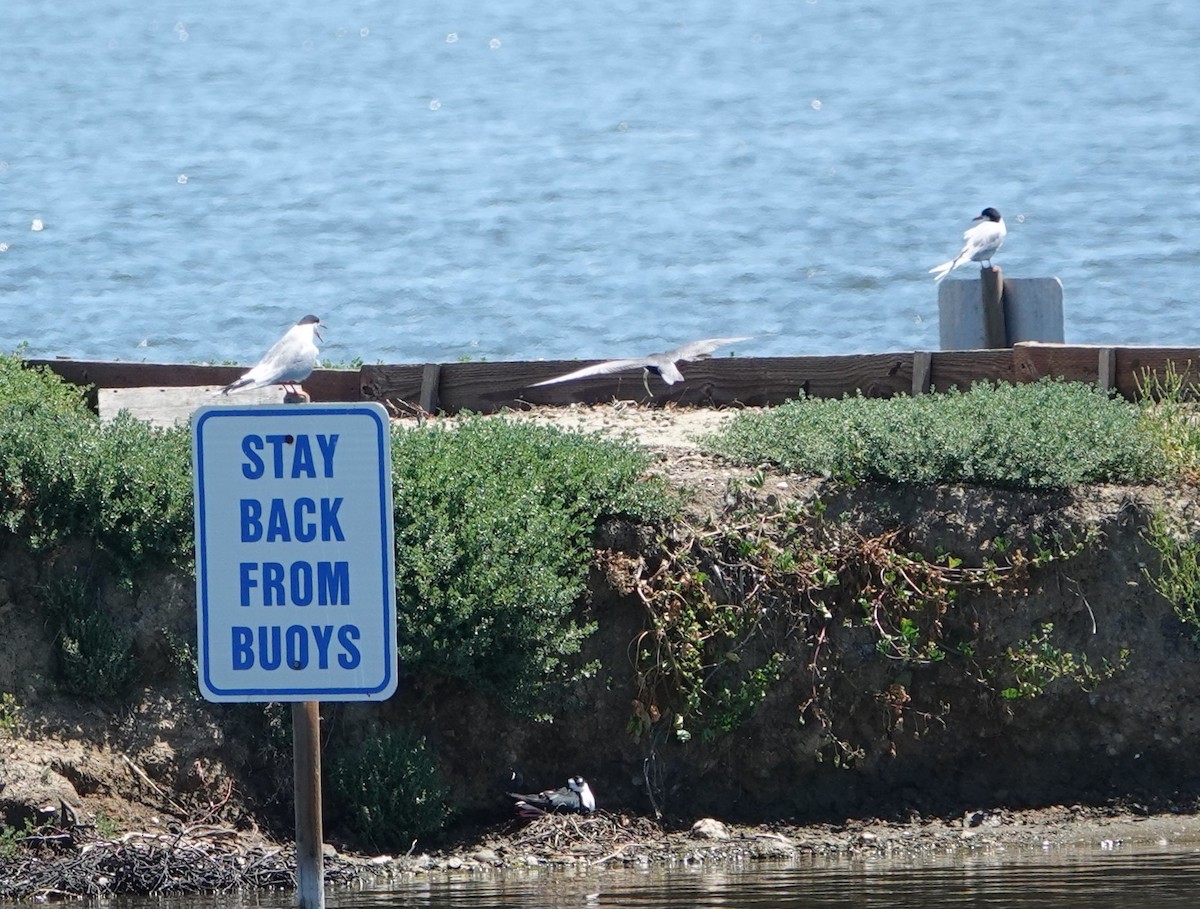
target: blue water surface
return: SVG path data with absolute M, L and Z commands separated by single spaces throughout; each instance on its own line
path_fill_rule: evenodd
M 237 0 L 167 6 L 127 0 L 11 0 L 0 12 L 0 351 L 26 342 L 29 355 L 165 361 L 254 361 L 283 328 L 312 311 L 327 323 L 325 355 L 335 361 L 402 362 L 632 356 L 698 337 L 753 334 L 736 352 L 764 356 L 937 348 L 936 290 L 926 269 L 952 255 L 971 217 L 990 204 L 1005 214 L 1010 237 L 996 261 L 1010 277 L 1060 276 L 1065 286 L 1068 342 L 1200 344 L 1194 320 L 1200 210 L 1200 5 L 1192 0 L 1115 0 L 1089 5 L 1023 0 L 984 5 L 796 0 L 567 3 L 332 0 L 311 4 Z

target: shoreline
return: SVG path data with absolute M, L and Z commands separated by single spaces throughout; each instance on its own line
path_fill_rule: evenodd
M 889 820 L 874 818 L 850 819 L 840 823 L 738 825 L 705 818 L 690 826 L 665 827 L 646 817 L 600 810 L 593 815 L 547 815 L 526 823 L 514 821 L 488 827 L 447 847 L 400 856 L 345 853 L 325 844 L 326 886 L 371 889 L 392 886 L 427 875 L 489 875 L 532 870 L 601 872 L 613 868 L 719 867 L 731 863 L 762 862 L 783 863 L 813 858 L 850 861 L 866 856 L 914 861 L 923 856 L 997 851 L 1089 848 L 1108 852 L 1129 846 L 1200 847 L 1200 802 L 1149 809 L 1144 806 L 1053 806 L 1037 809 L 970 809 L 958 817 Z M 294 885 L 294 845 L 276 843 L 256 833 L 209 825 L 129 833 L 113 840 L 99 839 L 84 825 L 41 838 L 0 861 L 0 900 L 94 898 L 116 895 L 179 895 L 290 888 Z

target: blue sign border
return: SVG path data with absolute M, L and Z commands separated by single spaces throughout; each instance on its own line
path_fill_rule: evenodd
M 362 700 L 380 700 L 372 697 L 394 686 L 396 667 L 396 630 L 391 618 L 395 613 L 395 587 L 392 569 L 394 555 L 391 504 L 390 424 L 381 406 L 369 407 L 358 405 L 339 407 L 324 405 L 260 405 L 250 408 L 220 406 L 207 410 L 195 419 L 192 432 L 196 523 L 196 567 L 199 621 L 203 630 L 198 639 L 199 668 L 203 679 L 202 694 L 210 693 L 223 699 L 269 702 L 273 700 L 320 700 L 322 695 L 331 695 L 340 700 L 354 700 L 353 695 L 360 695 Z M 379 474 L 381 586 L 386 596 L 391 596 L 392 609 L 384 609 L 382 635 L 385 645 L 385 676 L 381 684 L 371 688 L 352 687 L 256 688 L 222 689 L 212 683 L 208 661 L 209 619 L 207 543 L 207 516 L 204 510 L 204 453 L 201 441 L 202 427 L 210 418 L 280 416 L 289 417 L 323 415 L 352 416 L 364 415 L 374 419 L 380 455 Z

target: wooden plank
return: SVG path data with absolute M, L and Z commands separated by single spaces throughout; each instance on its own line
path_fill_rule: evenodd
M 156 387 L 161 388 L 222 387 L 244 374 L 249 366 L 90 361 L 67 359 L 36 359 L 25 361 L 32 366 L 45 366 L 64 379 L 77 385 L 101 388 L 133 388 Z M 302 385 L 316 402 L 358 401 L 362 399 L 358 370 L 317 369 Z M 93 392 L 90 402 L 94 410 L 98 407 L 98 400 Z
M 201 406 L 212 405 L 232 406 L 269 403 L 279 404 L 284 402 L 284 391 L 280 386 L 249 390 L 226 396 L 214 393 L 217 385 L 180 388 L 157 387 L 139 388 L 102 388 L 93 390 L 97 398 L 96 409 L 102 421 L 111 421 L 122 411 L 126 411 L 136 418 L 160 427 L 187 424 L 193 412 Z
M 939 344 L 942 351 L 988 349 L 988 335 L 983 312 L 981 286 L 979 280 L 963 280 L 947 279 L 938 284 Z
M 360 371 L 360 383 L 362 395 L 365 399 L 384 403 L 394 415 L 417 415 L 422 412 L 420 404 L 424 373 L 424 366 L 417 364 L 385 365 L 363 366 Z
M 1146 373 L 1160 380 L 1165 376 L 1169 363 L 1179 375 L 1184 375 L 1194 395 L 1200 392 L 1200 348 L 1190 347 L 1118 347 L 1116 351 L 1116 388 L 1122 396 L 1130 400 L 1136 400 L 1140 395 L 1140 386 Z
M 660 405 L 705 406 L 765 406 L 797 398 L 801 392 L 818 397 L 837 397 L 860 390 L 867 396 L 884 397 L 911 390 L 912 354 L 872 354 L 835 357 L 749 358 L 722 357 L 679 364 L 686 380 L 671 387 L 655 376 L 649 377 L 651 395 L 647 396 L 640 368 L 617 375 L 598 376 L 559 384 L 533 387 L 534 383 L 570 372 L 597 361 L 546 361 L 519 363 L 468 363 L 443 365 L 441 377 L 441 408 L 449 414 L 465 410 L 488 413 L 501 409 L 576 403 L 604 403 L 619 399 Z
M 1056 278 L 1021 278 L 1003 277 L 1002 299 L 1005 328 L 1005 347 L 1021 341 L 1038 341 L 1060 343 L 1064 340 L 1063 317 L 1063 291 L 1061 281 Z M 940 284 L 938 290 L 939 326 L 939 342 L 942 350 L 970 350 L 994 348 L 999 333 L 988 329 L 983 305 L 985 286 L 979 279 L 965 280 L 948 279 Z
M 954 387 L 967 391 L 977 381 L 1017 381 L 1013 368 L 1013 352 L 1009 349 L 992 350 L 942 351 L 932 353 L 929 383 L 931 390 L 944 392 Z
M 917 351 L 913 354 L 912 377 L 912 395 L 927 394 L 930 390 L 930 383 L 932 363 L 932 354 L 928 351 Z
M 440 382 L 441 366 L 437 364 L 427 364 L 423 371 L 419 402 L 422 411 L 428 414 L 436 414 L 440 406 Z
M 669 387 L 654 375 L 649 378 L 652 395 L 647 397 L 641 370 L 533 388 L 535 383 L 570 372 L 596 361 L 478 362 L 442 364 L 440 372 L 440 409 L 448 414 L 466 410 L 488 414 L 506 408 L 629 400 L 662 405 L 668 403 L 689 406 L 764 406 L 795 398 L 802 392 L 821 397 L 840 396 L 861 389 L 866 396 L 888 396 L 911 389 L 912 355 L 907 353 L 820 357 L 768 358 L 722 357 L 680 364 L 686 381 Z M 375 367 L 363 368 L 363 386 L 368 398 L 390 402 L 396 410 L 412 409 L 411 402 L 419 399 L 423 367 Z
M 1117 366 L 1116 349 L 1109 347 L 1102 347 L 1098 349 L 1097 380 L 1097 385 L 1101 390 L 1110 391 L 1116 388 L 1116 370 Z
M 1128 398 L 1136 398 L 1139 377 L 1145 369 L 1162 376 L 1169 361 L 1200 386 L 1200 348 L 1105 347 L 1021 342 L 1013 349 L 766 358 L 725 357 L 680 364 L 686 380 L 671 387 L 651 376 L 652 396 L 647 397 L 640 370 L 536 388 L 532 384 L 580 368 L 582 361 L 492 362 L 441 364 L 432 369 L 418 364 L 365 366 L 360 370 L 317 370 L 305 385 L 316 401 L 380 400 L 390 405 L 394 415 L 421 413 L 422 390 L 431 405 L 431 377 L 437 374 L 440 410 L 451 413 L 465 409 L 488 413 L 504 408 L 631 400 L 659 405 L 712 406 L 770 406 L 804 394 L 819 397 L 838 397 L 859 392 L 872 397 L 969 386 L 976 381 L 1034 381 L 1046 375 L 1093 383 L 1099 377 Z M 92 403 L 108 417 L 123 407 L 159 423 L 184 418 L 198 403 L 250 401 L 249 392 L 225 399 L 208 394 L 241 373 L 242 367 L 123 363 L 57 360 L 28 362 L 49 367 L 69 380 L 97 384 L 102 390 Z M 267 400 L 279 400 L 280 389 L 266 389 Z M 157 385 L 147 382 L 150 378 L 167 380 Z M 166 394 L 172 388 L 186 394 Z
M 1010 346 L 1007 333 L 1003 295 L 1004 281 L 1001 269 L 995 265 L 991 267 L 981 267 L 980 272 L 982 314 L 984 329 L 984 348 L 996 349 Z
M 1005 277 L 1003 291 L 1007 338 L 1010 346 L 1025 341 L 1064 343 L 1063 288 L 1061 280 L 1055 277 L 1043 278 L 1017 278 Z
M 1014 368 L 1018 381 L 1036 381 L 1042 378 L 1062 378 L 1068 381 L 1095 382 L 1097 375 L 1097 348 L 1093 346 L 1079 346 L 1022 342 L 1015 345 L 1013 350 Z

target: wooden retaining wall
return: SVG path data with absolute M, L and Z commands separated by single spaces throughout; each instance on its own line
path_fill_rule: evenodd
M 654 398 L 647 398 L 640 370 L 535 388 L 530 385 L 598 361 L 528 361 L 364 366 L 356 370 L 316 370 L 304 386 L 316 402 L 373 400 L 383 402 L 395 414 L 481 412 L 575 403 L 605 403 L 617 400 L 690 406 L 762 406 L 778 404 L 798 396 L 835 397 L 859 393 L 872 398 L 966 387 L 979 380 L 1026 382 L 1049 376 L 1095 383 L 1134 400 L 1144 373 L 1163 374 L 1169 362 L 1180 372 L 1200 372 L 1200 348 L 1110 347 L 1021 343 L 1006 349 L 767 358 L 725 357 L 679 364 L 687 381 L 669 387 L 656 377 L 649 378 Z M 56 360 L 28 360 L 29 365 L 45 366 L 72 383 L 92 387 L 91 400 L 95 408 L 98 389 L 221 387 L 242 374 L 246 367 Z

